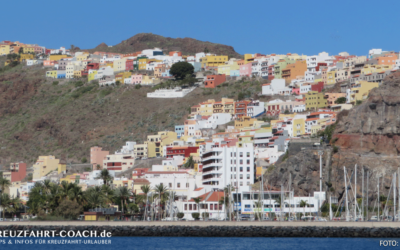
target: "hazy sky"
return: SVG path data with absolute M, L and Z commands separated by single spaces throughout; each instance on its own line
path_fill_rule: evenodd
M 238 53 L 295 53 L 312 55 L 324 51 L 334 54 L 344 51 L 358 55 L 366 55 L 369 49 L 376 48 L 398 51 L 400 34 L 398 28 L 400 21 L 400 1 L 373 1 L 339 0 L 333 1 L 295 0 L 278 1 L 266 0 L 255 1 L 249 0 L 212 0 L 194 1 L 154 0 L 138 1 L 120 0 L 106 1 L 102 0 L 92 1 L 76 1 L 24 0 L 19 5 L 12 1 L 2 1 L 2 22 L 0 28 L 0 40 L 9 40 L 27 43 L 34 43 L 51 48 L 63 46 L 69 48 L 72 43 L 82 49 L 93 48 L 102 42 L 110 45 L 114 45 L 138 33 L 146 32 L 174 38 L 190 37 L 200 40 L 224 44 L 233 46 Z

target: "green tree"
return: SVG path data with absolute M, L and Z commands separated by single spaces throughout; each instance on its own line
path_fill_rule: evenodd
M 190 156 L 184 165 L 184 168 L 189 169 L 193 169 L 195 165 L 195 161 L 194 161 L 192 156 Z
M 237 99 L 240 101 L 244 99 L 245 98 L 245 94 L 243 92 L 239 92 L 238 95 Z
M 83 210 L 82 206 L 78 204 L 78 202 L 71 200 L 65 200 L 61 202 L 61 203 L 57 208 L 55 212 L 56 215 L 61 216 L 65 219 L 71 219 L 69 220 L 77 219 L 82 212 Z
M 301 200 L 299 206 L 302 207 L 303 207 L 304 215 L 305 217 L 305 207 L 309 205 L 308 204 L 307 201 L 303 200 Z
M 112 176 L 111 175 L 107 169 L 103 169 L 100 173 L 100 176 L 97 177 L 97 179 L 102 179 L 103 181 L 103 185 L 107 185 L 109 182 L 110 181 L 112 180 Z
M 87 163 L 87 158 L 85 157 L 84 156 L 81 160 L 82 163 Z
M 204 53 L 206 54 L 209 53 L 209 50 L 206 46 L 204 49 Z
M 346 103 L 346 97 L 340 97 L 336 99 L 335 103 L 338 104 L 342 104 Z
M 92 188 L 88 188 L 85 193 L 85 198 L 89 207 L 92 208 L 96 208 L 99 206 L 103 206 L 105 201 L 105 198 L 103 193 L 102 192 L 98 192 L 95 188 L 91 187 Z
M 20 54 L 24 53 L 23 52 L 23 47 L 19 47 L 21 48 L 18 50 L 19 55 Z
M 130 196 L 130 192 L 127 187 L 123 186 L 118 188 L 115 195 L 116 197 L 117 198 L 121 200 L 121 209 L 123 215 L 124 213 L 124 203 L 125 205 L 127 200 Z
M 198 198 L 193 198 L 194 202 L 196 203 L 198 208 L 198 212 L 200 213 L 200 203 L 202 199 L 202 197 L 196 197 Z
M 170 69 L 170 74 L 174 76 L 177 79 L 181 80 L 188 75 L 192 75 L 194 73 L 194 69 L 193 65 L 187 62 L 178 62 L 174 64 L 173 64 Z
M 5 192 L 5 189 L 9 187 L 11 184 L 9 180 L 2 177 L 0 179 L 0 186 L 2 190 L 2 192 Z

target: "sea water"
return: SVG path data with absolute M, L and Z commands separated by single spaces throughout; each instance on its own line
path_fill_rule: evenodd
M 20 239 L 2 238 L 3 242 L 0 241 L 0 249 L 36 249 L 42 249 L 47 250 L 54 249 L 83 250 L 93 249 L 97 250 L 108 249 L 116 250 L 129 249 L 186 249 L 201 250 L 216 249 L 220 250 L 231 249 L 250 249 L 248 250 L 263 249 L 294 250 L 321 250 L 325 249 L 330 250 L 339 250 L 343 249 L 360 250 L 376 249 L 382 247 L 382 240 L 389 240 L 387 239 L 363 238 L 269 238 L 209 237 L 113 237 L 109 238 L 18 238 Z M 392 245 L 394 241 L 400 243 L 400 239 L 392 239 Z

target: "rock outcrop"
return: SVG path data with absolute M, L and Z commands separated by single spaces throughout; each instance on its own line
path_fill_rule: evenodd
M 233 47 L 221 44 L 213 43 L 205 41 L 201 41 L 191 38 L 175 38 L 165 37 L 158 35 L 150 33 L 140 33 L 126 40 L 125 40 L 118 44 L 110 47 L 104 43 L 102 43 L 95 48 L 90 50 L 90 52 L 99 51 L 121 53 L 130 53 L 140 51 L 147 49 L 152 49 L 156 47 L 163 49 L 165 52 L 174 51 L 180 51 L 186 55 L 193 55 L 196 53 L 203 52 L 206 50 L 212 53 L 219 55 L 227 55 L 230 57 L 241 58 L 242 56 L 235 51 Z

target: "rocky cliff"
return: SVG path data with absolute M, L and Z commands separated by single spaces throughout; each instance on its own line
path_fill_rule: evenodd
M 147 49 L 152 49 L 156 47 L 163 49 L 165 52 L 174 51 L 180 51 L 186 55 L 193 55 L 196 53 L 203 52 L 206 50 L 212 53 L 220 55 L 227 55 L 230 57 L 241 58 L 242 56 L 235 51 L 233 47 L 221 44 L 213 43 L 205 41 L 201 41 L 191 38 L 175 38 L 165 37 L 149 33 L 140 33 L 118 44 L 111 47 L 104 43 L 99 44 L 96 48 L 88 50 L 91 52 L 98 51 L 121 53 L 130 53 L 140 51 Z
M 365 186 L 367 173 L 369 173 L 369 188 L 370 203 L 376 198 L 377 190 L 377 178 L 380 178 L 380 190 L 383 195 L 387 196 L 391 181 L 392 175 L 400 165 L 400 72 L 395 72 L 384 79 L 381 86 L 372 90 L 362 104 L 356 106 L 349 111 L 340 112 L 332 138 L 332 147 L 324 148 L 323 165 L 323 190 L 329 191 L 332 195 L 341 198 L 344 192 L 344 167 L 348 168 L 348 177 L 354 174 L 354 168 L 357 163 L 357 183 L 358 197 L 361 197 L 362 168 L 365 172 Z M 319 160 L 317 156 L 317 150 L 306 150 L 293 155 L 289 154 L 288 158 L 269 170 L 264 176 L 271 188 L 280 190 L 281 183 L 287 189 L 290 172 L 292 180 L 291 185 L 297 195 L 307 195 L 311 191 L 319 191 Z M 354 186 L 354 175 L 352 182 Z

